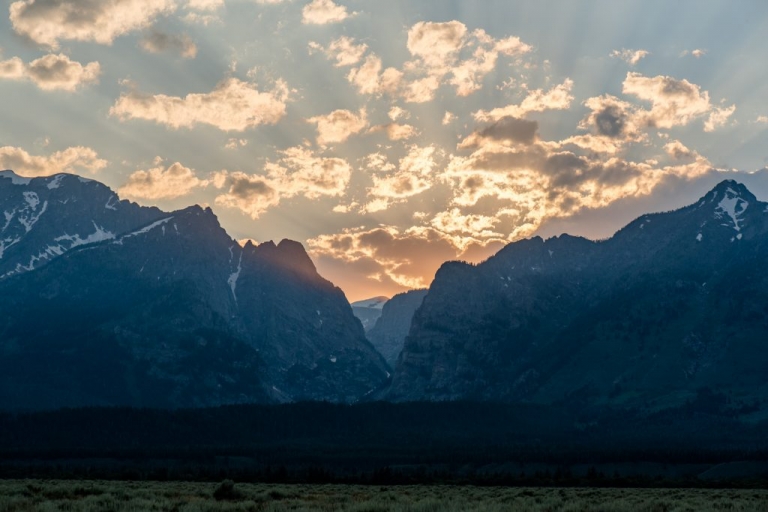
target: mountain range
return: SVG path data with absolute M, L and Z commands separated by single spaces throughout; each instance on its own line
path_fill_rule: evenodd
M 565 235 L 544 240 L 537 237 L 512 243 L 480 265 L 449 261 L 440 268 L 413 320 L 386 396 L 388 400 L 472 400 L 622 407 L 651 411 L 687 404 L 705 391 L 737 410 L 768 399 L 768 272 L 768 204 L 757 200 L 743 185 L 731 180 L 722 182 L 694 204 L 678 210 L 641 216 L 606 240 L 596 241 Z
M 694 204 L 674 211 L 643 215 L 606 240 L 595 241 L 569 235 L 515 241 L 481 264 L 448 261 L 439 269 L 429 289 L 349 304 L 341 290 L 320 276 L 302 245 L 289 240 L 240 245 L 224 231 L 211 209 L 193 206 L 170 213 L 124 201 L 102 183 L 67 174 L 27 179 L 7 170 L 0 174 L 0 311 L 0 409 L 47 409 L 88 406 L 199 407 L 241 403 L 400 401 L 486 401 L 554 406 L 601 407 L 651 412 L 680 407 L 704 397 L 721 409 L 759 414 L 768 399 L 768 274 L 768 206 L 735 180 L 722 182 Z
M 300 243 L 289 241 L 239 245 L 222 228 L 212 210 L 194 206 L 171 213 L 122 201 L 103 184 L 66 174 L 28 180 L 6 170 L 0 174 L 0 204 L 5 220 L 0 233 L 0 366 L 0 409 L 32 409 L 90 406 L 192 407 L 237 403 L 267 403 L 312 400 L 354 402 L 385 384 L 390 367 L 368 342 L 342 291 L 320 276 Z

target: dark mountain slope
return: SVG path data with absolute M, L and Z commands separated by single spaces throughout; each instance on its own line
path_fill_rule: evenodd
M 764 270 L 768 257 L 768 208 L 737 182 L 725 181 L 694 205 L 672 212 L 642 216 L 606 241 L 594 242 L 565 235 L 545 241 L 537 238 L 511 244 L 488 261 L 475 267 L 460 263 L 447 263 L 440 269 L 423 305 L 416 314 L 394 377 L 390 397 L 397 400 L 472 398 L 490 400 L 607 404 L 661 408 L 686 402 L 707 387 L 741 401 L 768 396 L 768 387 L 760 369 L 768 367 L 768 295 Z
M 0 388 L 0 408 L 48 408 L 93 405 L 123 405 L 165 407 L 304 400 L 354 401 L 386 380 L 386 364 L 368 343 L 342 292 L 319 275 L 300 244 L 288 241 L 241 247 L 226 234 L 211 211 L 195 206 L 177 212 L 160 214 L 158 219 L 95 243 L 78 245 L 35 269 L 6 277 L 0 281 Z M 79 200 L 89 201 L 87 193 Z
M 383 356 L 389 365 L 394 368 L 395 364 L 400 353 L 409 330 L 413 316 L 427 294 L 427 290 L 413 290 L 396 295 L 383 306 L 382 312 L 372 329 L 368 331 L 367 336 L 373 345 Z

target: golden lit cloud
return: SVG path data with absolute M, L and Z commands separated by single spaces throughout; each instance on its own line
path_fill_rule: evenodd
M 299 196 L 309 199 L 317 199 L 321 197 L 338 197 L 345 193 L 351 176 L 351 167 L 344 159 L 320 157 L 304 147 L 294 147 L 280 152 L 279 160 L 267 162 L 265 166 L 266 175 L 250 175 L 240 172 L 229 173 L 220 188 L 226 188 L 225 192 L 216 198 L 216 204 L 238 209 L 255 219 L 270 208 L 279 204 L 281 200 Z
M 150 53 L 174 52 L 185 58 L 194 58 L 197 54 L 197 47 L 190 37 L 185 34 L 169 34 L 156 30 L 152 30 L 141 39 L 139 44 L 142 49 Z
M 710 112 L 713 108 L 710 102 L 709 93 L 701 90 L 699 86 L 684 79 L 680 80 L 667 76 L 646 77 L 637 73 L 629 72 L 623 83 L 623 92 L 651 103 L 651 110 L 642 112 L 642 119 L 646 126 L 657 128 L 669 128 L 686 125 L 692 121 Z
M 42 90 L 60 90 L 72 92 L 84 85 L 96 83 L 101 72 L 101 68 L 99 62 L 92 62 L 85 65 L 72 60 L 66 55 L 49 54 L 26 64 L 20 59 L 15 57 L 5 61 L 0 61 L 0 79 L 22 80 L 26 79 L 31 81 Z
M 480 121 L 495 121 L 507 117 L 514 117 L 521 118 L 532 112 L 541 112 L 547 110 L 564 110 L 569 108 L 573 98 L 571 92 L 573 85 L 573 81 L 567 78 L 563 83 L 556 86 L 547 91 L 540 89 L 530 91 L 520 104 L 513 105 L 509 105 L 505 107 L 495 108 L 490 111 L 481 110 L 475 113 L 475 118 Z
M 61 40 L 88 41 L 104 44 L 111 44 L 115 38 L 132 31 L 148 27 L 158 15 L 169 13 L 176 9 L 176 0 L 20 0 L 10 4 L 10 20 L 15 31 L 19 34 L 38 44 L 57 49 Z
M 643 50 L 637 50 L 624 49 L 620 50 L 615 50 L 611 52 L 610 57 L 618 58 L 626 62 L 632 66 L 636 65 L 639 61 L 648 56 L 650 52 Z
M 156 200 L 177 198 L 188 195 L 192 190 L 210 185 L 215 183 L 221 185 L 227 174 L 222 172 L 208 180 L 202 180 L 198 178 L 194 170 L 184 166 L 178 162 L 167 167 L 159 166 L 146 170 L 138 170 L 131 174 L 125 184 L 118 189 L 118 193 L 123 197 L 134 199 Z
M 349 139 L 352 135 L 358 134 L 367 128 L 368 123 L 365 109 L 361 109 L 357 115 L 349 110 L 336 110 L 327 115 L 309 118 L 307 122 L 317 125 L 317 143 L 321 146 L 325 146 L 336 143 L 342 143 Z
M 304 24 L 324 24 L 337 23 L 346 20 L 350 15 L 347 11 L 346 7 L 337 4 L 330 0 L 313 0 L 304 7 L 302 12 L 303 16 L 302 20 Z
M 80 146 L 67 148 L 66 150 L 55 152 L 48 156 L 33 156 L 23 149 L 16 147 L 6 146 L 0 148 L 0 168 L 13 170 L 19 174 L 30 177 L 47 176 L 60 173 L 86 173 L 93 174 L 107 167 L 107 161 L 100 158 L 93 149 Z
M 343 262 L 351 268 L 358 268 L 366 278 L 381 282 L 393 282 L 405 288 L 417 288 L 428 287 L 437 269 L 446 261 L 465 259 L 476 262 L 484 260 L 503 246 L 498 242 L 469 242 L 463 247 L 456 245 L 452 238 L 431 227 L 414 227 L 404 231 L 392 226 L 384 226 L 373 229 L 350 229 L 338 234 L 324 235 L 308 240 L 308 245 L 311 255 L 316 258 L 332 258 Z
M 421 147 L 413 145 L 409 148 L 408 152 L 400 161 L 396 168 L 390 166 L 386 160 L 381 161 L 369 160 L 369 167 L 378 163 L 382 163 L 386 166 L 381 168 L 372 176 L 373 186 L 368 189 L 368 197 L 369 201 L 364 210 L 370 212 L 381 211 L 402 200 L 422 193 L 430 189 L 435 181 L 433 172 L 437 164 L 435 160 L 437 149 L 433 146 Z
M 356 44 L 355 39 L 345 36 L 343 36 L 331 42 L 329 46 L 325 49 L 317 43 L 310 43 L 310 51 L 322 51 L 330 59 L 335 61 L 334 67 L 343 67 L 355 65 L 361 61 L 368 48 L 367 44 Z
M 184 97 L 177 97 L 160 94 L 150 95 L 135 91 L 124 93 L 110 110 L 110 114 L 122 120 L 137 119 L 152 121 L 175 129 L 182 128 L 191 128 L 199 124 L 207 124 L 224 131 L 241 131 L 265 124 L 276 124 L 285 114 L 289 92 L 287 86 L 282 82 L 278 82 L 272 91 L 261 92 L 253 85 L 235 78 L 230 78 L 223 81 L 210 93 L 191 93 Z

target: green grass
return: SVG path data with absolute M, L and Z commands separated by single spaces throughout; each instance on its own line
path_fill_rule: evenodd
M 610 512 L 637 511 L 662 512 L 756 511 L 768 512 L 768 491 L 756 490 L 640 489 L 556 488 L 522 488 L 447 486 L 419 486 L 385 487 L 377 486 L 237 484 L 226 492 L 218 492 L 232 498 L 227 500 L 216 500 L 213 496 L 220 484 L 187 483 L 17 480 L 0 482 L 0 512 L 33 511 L 58 512 L 92 511 L 133 512 L 156 511 L 193 512 L 255 511 L 276 512 L 328 511 L 359 512 L 517 511 Z

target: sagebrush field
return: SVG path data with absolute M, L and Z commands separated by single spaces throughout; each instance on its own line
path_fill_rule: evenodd
M 450 511 L 561 511 L 570 512 L 593 511 L 703 512 L 710 511 L 768 511 L 768 490 L 632 489 L 568 488 L 524 488 L 445 486 L 396 486 L 292 485 L 132 482 L 15 480 L 0 482 L 0 512 L 33 511 L 136 511 L 267 511 L 271 512 L 294 511 L 386 512 L 390 511 L 427 512 Z

